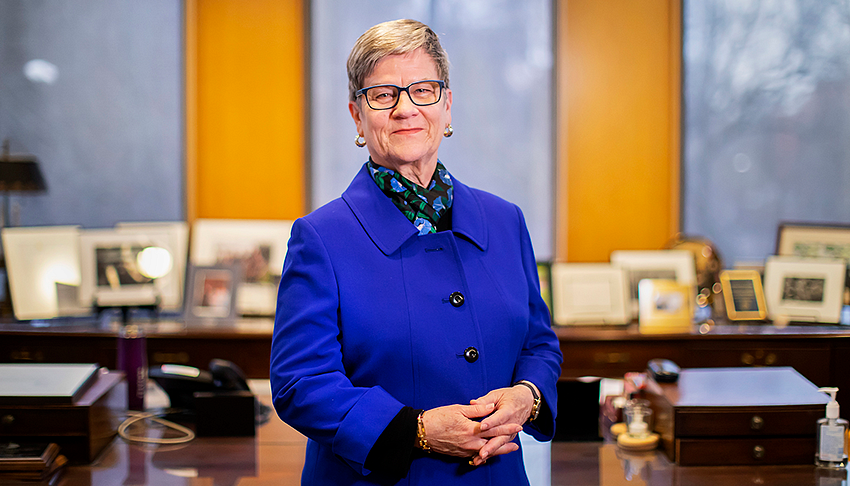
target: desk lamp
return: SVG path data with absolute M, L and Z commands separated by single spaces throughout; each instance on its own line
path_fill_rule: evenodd
M 0 156 L 0 190 L 3 194 L 3 212 L 0 228 L 12 226 L 10 198 L 11 193 L 39 193 L 46 192 L 47 187 L 35 157 L 31 155 L 10 155 L 9 139 L 3 141 Z M 7 275 L 5 268 L 5 254 L 0 259 L 0 265 L 2 269 L 3 302 L 0 306 L 0 313 L 4 316 L 13 316 L 12 304 Z

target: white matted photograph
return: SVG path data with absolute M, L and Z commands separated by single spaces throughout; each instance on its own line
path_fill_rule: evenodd
M 611 263 L 620 266 L 626 272 L 630 303 L 631 317 L 635 318 L 639 316 L 639 304 L 638 293 L 640 280 L 653 279 L 672 280 L 682 284 L 696 287 L 696 266 L 693 253 L 687 250 L 616 250 L 611 253 L 610 259 Z
M 179 296 L 178 300 L 162 306 L 164 310 L 175 311 L 181 310 L 183 306 L 183 290 L 185 286 L 186 269 L 188 258 L 189 231 L 187 222 L 181 221 L 173 222 L 120 222 L 115 225 L 116 231 L 123 234 L 164 235 L 169 239 L 169 248 L 175 249 L 172 255 L 173 261 L 173 274 L 178 279 L 177 286 L 179 290 Z
M 80 234 L 80 248 L 81 282 L 79 298 L 80 305 L 117 306 L 150 305 L 158 304 L 164 307 L 180 306 L 181 296 L 180 279 L 173 270 L 173 255 L 176 251 L 167 233 L 127 233 L 114 229 L 94 230 L 82 230 Z
M 839 323 L 843 304 L 843 294 L 845 285 L 846 261 L 842 259 L 812 258 L 804 258 L 781 256 L 770 256 L 765 263 L 764 290 L 768 316 L 772 321 L 827 323 Z
M 631 313 L 627 303 L 627 290 L 625 274 L 621 268 L 607 263 L 554 263 L 551 267 L 553 311 L 553 320 L 558 325 L 627 324 L 631 319 Z
M 47 226 L 43 227 L 10 227 L 2 229 L 2 238 L 9 289 L 11 294 L 13 311 L 16 318 L 20 320 L 45 319 L 65 316 L 84 315 L 91 312 L 91 306 L 80 306 L 76 295 L 81 282 L 79 243 L 80 228 L 76 226 Z M 69 292 L 73 294 L 70 299 L 63 299 Z
M 239 283 L 237 310 L 240 315 L 273 315 L 275 311 L 277 286 L 282 269 L 292 225 L 292 221 L 282 220 L 250 220 L 200 219 L 193 222 L 191 239 L 190 262 L 198 266 L 226 266 L 235 264 L 240 266 L 241 281 Z

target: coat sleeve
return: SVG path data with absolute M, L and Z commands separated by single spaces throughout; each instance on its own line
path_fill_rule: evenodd
M 300 219 L 294 223 L 279 288 L 271 352 L 270 377 L 274 407 L 281 419 L 311 439 L 329 448 L 362 475 L 370 473 L 364 466 L 368 454 L 381 433 L 404 406 L 381 387 L 355 387 L 346 375 L 339 337 L 339 293 L 332 263 L 320 236 L 308 221 Z
M 523 269 L 528 286 L 530 321 L 525 341 L 515 368 L 513 381 L 528 380 L 538 387 L 543 397 L 544 406 L 537 420 L 526 424 L 524 431 L 538 440 L 544 441 L 553 439 L 557 412 L 557 394 L 556 385 L 560 375 L 562 358 L 558 339 L 551 327 L 550 311 L 541 296 L 537 265 L 528 231 L 521 210 L 517 207 L 520 223 L 521 246 Z

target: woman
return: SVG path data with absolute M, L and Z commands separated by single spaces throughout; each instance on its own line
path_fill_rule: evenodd
M 436 155 L 442 139 L 452 135 L 448 59 L 435 33 L 425 25 L 408 19 L 377 24 L 359 38 L 348 59 L 350 110 L 357 129 L 356 145 L 367 147 L 369 158 L 342 196 L 294 223 L 281 281 L 272 347 L 271 376 L 274 405 L 280 417 L 308 437 L 302 485 L 407 484 L 430 485 L 527 484 L 517 434 L 522 428 L 539 440 L 550 440 L 554 433 L 556 392 L 561 356 L 539 288 L 535 259 L 520 208 L 489 194 L 468 187 L 451 177 Z

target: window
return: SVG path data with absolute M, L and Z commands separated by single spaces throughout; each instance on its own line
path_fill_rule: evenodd
M 761 262 L 774 251 L 778 225 L 783 221 L 850 223 L 850 36 L 850 3 L 845 0 L 788 0 L 776 2 L 753 0 L 718 1 L 684 0 L 683 34 L 684 78 L 683 181 L 683 232 L 707 237 L 716 243 L 727 268 L 738 262 Z

